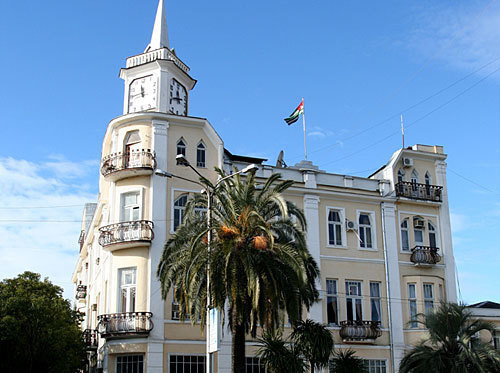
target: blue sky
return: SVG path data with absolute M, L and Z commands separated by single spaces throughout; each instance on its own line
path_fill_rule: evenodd
M 498 146 L 500 109 L 500 3 L 490 1 L 457 2 L 453 1 L 326 1 L 176 2 L 166 0 L 170 42 L 198 82 L 190 97 L 190 115 L 209 118 L 232 153 L 266 157 L 273 163 L 282 148 L 289 166 L 303 159 L 302 126 L 288 126 L 282 121 L 304 97 L 307 118 L 309 158 L 326 171 L 366 176 L 386 162 L 392 153 L 401 146 L 399 112 L 405 114 L 406 143 L 442 144 L 449 155 L 448 183 L 454 242 L 462 299 L 470 303 L 487 299 L 500 302 L 498 267 L 500 256 L 496 223 L 500 218 L 500 151 Z M 66 289 L 65 296 L 72 296 L 70 279 L 77 255 L 82 203 L 96 199 L 100 148 L 108 121 L 122 112 L 123 83 L 117 76 L 127 57 L 142 52 L 150 39 L 157 1 L 116 0 L 77 2 L 60 1 L 38 2 L 19 0 L 0 3 L 0 39 L 1 55 L 0 122 L 4 141 L 0 151 L 0 189 L 5 193 L 0 209 L 0 278 L 11 277 L 26 269 L 42 273 Z

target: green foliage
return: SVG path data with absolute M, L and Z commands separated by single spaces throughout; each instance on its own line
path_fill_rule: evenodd
M 325 325 L 309 319 L 297 322 L 293 327 L 293 331 L 291 335 L 291 339 L 301 355 L 308 361 L 312 373 L 315 369 L 319 369 L 328 366 L 329 359 L 334 347 L 334 343 L 332 335 Z
M 335 353 L 330 370 L 331 373 L 367 373 L 368 371 L 365 365 L 363 360 L 355 355 L 355 351 L 348 349 L 350 350 L 345 350 Z
M 85 355 L 79 323 L 80 319 L 79 314 L 71 309 L 70 303 L 62 298 L 62 289 L 45 279 L 41 282 L 39 273 L 26 272 L 13 279 L 6 279 L 0 283 L 0 372 L 55 373 L 68 373 L 75 372 L 82 368 L 82 362 Z
M 266 368 L 268 373 L 285 373 L 296 372 L 294 373 L 304 372 L 305 367 L 303 359 L 300 357 L 300 353 L 295 348 L 293 343 L 289 343 L 283 340 L 281 332 L 272 332 L 267 330 L 262 337 L 258 340 L 261 345 L 257 353 L 257 355 Z
M 491 373 L 500 371 L 500 353 L 493 348 L 490 343 L 484 343 L 476 338 L 477 333 L 483 330 L 493 331 L 493 325 L 482 320 L 475 320 L 466 306 L 452 303 L 443 303 L 433 312 L 426 316 L 420 314 L 417 321 L 425 326 L 429 333 L 429 338 L 421 342 L 404 357 L 400 365 L 400 373 L 439 373 L 443 372 L 458 373 Z
M 273 174 L 259 190 L 253 173 L 244 180 L 237 176 L 226 179 L 219 184 L 213 196 L 211 225 L 213 234 L 210 259 L 210 283 L 211 305 L 222 311 L 229 305 L 228 322 L 233 334 L 233 363 L 236 358 L 240 367 L 244 362 L 244 335 L 249 332 L 254 338 L 259 324 L 273 331 L 282 326 L 285 312 L 292 322 L 300 320 L 304 308 L 308 309 L 319 297 L 314 283 L 320 271 L 307 249 L 305 235 L 306 222 L 302 211 L 283 199 L 281 193 L 292 185 L 293 181 L 279 181 L 280 174 Z M 193 323 L 201 317 L 201 326 L 205 324 L 207 297 L 207 284 L 206 273 L 208 261 L 206 217 L 196 211 L 200 208 L 207 208 L 208 202 L 206 194 L 197 194 L 189 201 L 186 207 L 184 222 L 166 244 L 159 265 L 157 273 L 162 285 L 162 295 L 165 299 L 170 288 L 174 287 L 182 318 L 189 315 Z M 214 189 L 208 180 L 202 179 L 201 183 L 208 184 L 208 189 Z M 221 177 L 227 176 L 218 170 Z

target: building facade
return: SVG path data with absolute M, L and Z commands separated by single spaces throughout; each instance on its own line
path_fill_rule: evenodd
M 257 178 L 262 181 L 275 172 L 296 183 L 285 194 L 286 199 L 303 209 L 308 223 L 307 239 L 309 250 L 321 268 L 321 278 L 318 282 L 321 298 L 310 310 L 308 317 L 327 324 L 333 333 L 337 349 L 354 349 L 366 362 L 371 372 L 393 372 L 407 349 L 425 335 L 425 330 L 409 321 L 417 313 L 428 312 L 440 301 L 456 301 L 455 272 L 446 181 L 446 156 L 441 146 L 416 145 L 396 151 L 385 166 L 367 178 L 327 173 L 308 161 L 284 168 L 265 164 L 264 159 L 234 155 L 227 150 L 223 141 L 206 119 L 189 116 L 189 92 L 197 83 L 189 74 L 189 69 L 169 46 L 164 5 L 160 0 L 151 41 L 143 53 L 128 58 L 120 74 L 125 86 L 123 115 L 111 120 L 104 135 L 98 202 L 86 204 L 83 215 L 79 257 L 73 275 L 76 293 L 76 307 L 85 313 L 84 327 L 90 368 L 107 372 L 200 372 L 205 370 L 205 337 L 198 326 L 179 321 L 178 307 L 171 293 L 165 301 L 161 299 L 160 285 L 155 275 L 164 244 L 182 221 L 183 210 L 189 196 L 200 191 L 194 184 L 177 178 L 168 179 L 153 174 L 156 168 L 190 179 L 197 179 L 191 169 L 176 164 L 176 154 L 183 154 L 204 177 L 216 181 L 215 166 L 230 172 L 234 167 L 241 169 L 253 163 L 258 165 Z M 219 325 L 220 337 L 219 349 L 213 356 L 213 372 L 231 372 L 231 335 Z M 255 356 L 257 344 L 249 339 L 247 346 L 247 372 L 263 372 Z

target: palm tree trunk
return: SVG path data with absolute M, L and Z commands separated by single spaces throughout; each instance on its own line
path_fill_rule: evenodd
M 245 373 L 245 333 L 244 326 L 240 325 L 233 326 L 232 335 L 233 340 L 232 343 L 232 373 Z

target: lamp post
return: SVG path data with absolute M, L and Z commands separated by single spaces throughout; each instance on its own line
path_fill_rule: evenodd
M 206 192 L 207 196 L 207 241 L 208 259 L 206 275 L 207 289 L 207 307 L 206 344 L 206 372 L 211 373 L 211 353 L 209 348 L 210 332 L 211 327 L 210 316 L 211 305 L 210 282 L 210 260 L 212 237 L 211 223 L 212 217 L 212 203 L 213 196 L 221 183 L 225 180 L 240 174 L 251 172 L 255 172 L 258 168 L 258 166 L 254 164 L 250 164 L 241 170 L 225 177 L 218 179 L 214 186 L 179 176 L 173 174 L 159 169 L 155 169 L 155 174 L 162 177 L 172 178 L 176 178 L 197 184 L 204 188 L 201 193 Z M 206 179 L 197 169 L 193 167 L 183 154 L 178 154 L 176 157 L 177 164 L 180 165 L 191 168 L 200 178 L 202 180 Z

